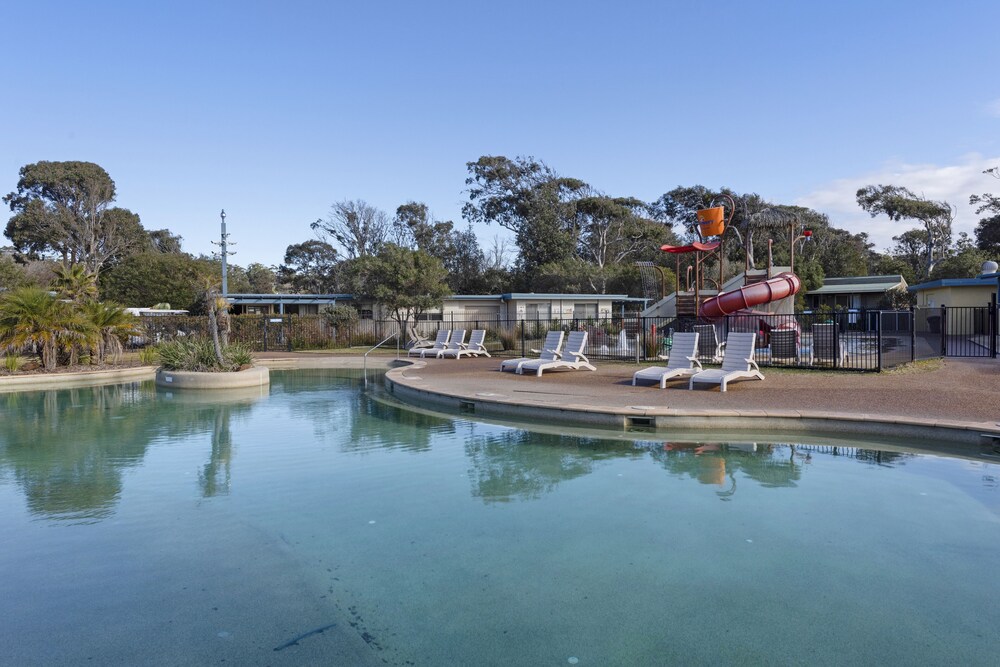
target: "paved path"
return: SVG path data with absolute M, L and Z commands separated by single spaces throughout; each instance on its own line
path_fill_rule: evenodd
M 499 372 L 500 359 L 466 359 L 458 360 L 428 360 L 426 367 L 412 373 L 421 377 L 423 389 L 472 396 L 484 392 L 502 394 L 530 406 L 568 402 L 591 405 L 597 410 L 604 408 L 626 408 L 639 405 L 678 410 L 807 411 L 811 413 L 862 414 L 893 417 L 1000 425 L 1000 361 L 985 359 L 948 359 L 931 361 L 881 374 L 817 371 L 791 371 L 764 368 L 765 381 L 741 381 L 728 384 L 728 391 L 722 394 L 717 387 L 688 390 L 686 381 L 674 382 L 662 391 L 657 385 L 631 386 L 632 373 L 643 366 L 597 362 L 598 371 L 552 371 L 540 377 Z

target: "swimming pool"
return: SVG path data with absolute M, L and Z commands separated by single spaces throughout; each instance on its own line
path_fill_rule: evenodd
M 342 371 L 273 372 L 271 390 L 203 396 L 158 390 L 149 383 L 0 395 L 0 615 L 0 641 L 5 663 L 284 664 L 481 664 L 822 663 L 864 662 L 989 664 L 996 661 L 999 583 L 992 574 L 1000 544 L 1000 476 L 993 462 L 913 453 L 895 443 L 825 440 L 722 442 L 645 434 L 544 432 L 400 408 L 362 389 L 360 380 Z

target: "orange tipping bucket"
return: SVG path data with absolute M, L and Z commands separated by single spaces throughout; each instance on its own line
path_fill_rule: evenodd
M 700 224 L 701 235 L 704 237 L 721 235 L 724 231 L 725 227 L 725 212 L 723 206 L 697 210 L 697 218 Z

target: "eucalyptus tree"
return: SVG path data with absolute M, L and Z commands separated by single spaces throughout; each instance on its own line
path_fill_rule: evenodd
M 278 267 L 277 278 L 282 284 L 284 289 L 290 289 L 295 292 L 319 294 L 335 291 L 336 285 L 336 270 L 340 255 L 335 248 L 327 242 L 314 239 L 287 246 L 283 263 Z
M 183 239 L 180 235 L 173 234 L 169 229 L 161 229 L 159 230 L 152 230 L 148 232 L 149 245 L 151 250 L 155 252 L 177 254 L 182 252 L 181 244 Z
M 980 195 L 971 195 L 969 204 L 977 206 L 976 213 L 981 215 L 988 212 L 994 214 L 980 220 L 975 230 L 977 248 L 992 255 L 994 259 L 1000 258 L 1000 196 L 989 193 L 984 193 Z M 1000 180 L 1000 167 L 993 167 L 982 172 Z
M 465 231 L 456 230 L 452 221 L 436 221 L 430 214 L 426 205 L 419 202 L 410 201 L 398 207 L 393 223 L 396 238 L 401 240 L 396 245 L 422 251 L 440 259 L 448 273 L 447 283 L 454 292 L 468 294 L 482 292 L 486 283 L 482 279 L 487 259 L 470 224 Z
M 648 205 L 633 197 L 610 197 L 598 194 L 579 199 L 576 203 L 576 225 L 578 232 L 578 258 L 595 266 L 589 281 L 591 291 L 607 293 L 611 267 L 645 258 L 649 251 L 655 251 L 665 242 L 672 239 L 673 235 L 666 227 L 650 218 Z
M 98 274 L 109 260 L 122 256 L 136 249 L 145 239 L 138 217 L 126 209 L 110 207 L 116 196 L 115 184 L 106 171 L 97 164 L 77 161 L 61 162 L 42 161 L 22 167 L 16 190 L 2 198 L 14 214 L 8 221 L 5 232 L 19 252 L 35 256 L 54 254 L 68 267 L 80 262 L 90 273 Z
M 978 247 L 965 232 L 960 232 L 958 240 L 945 258 L 939 261 L 935 266 L 929 278 L 935 280 L 953 278 L 974 278 L 980 273 L 983 263 L 989 259 L 988 254 Z
M 251 293 L 262 294 L 270 294 L 274 293 L 277 280 L 275 271 L 271 268 L 260 263 L 250 263 L 246 269 L 246 274 L 249 284 Z
M 929 276 L 936 262 L 945 257 L 952 238 L 952 222 L 956 211 L 947 201 L 934 201 L 918 195 L 904 187 L 889 185 L 870 185 L 859 189 L 855 195 L 859 206 L 873 217 L 885 215 L 894 221 L 915 220 L 919 222 L 926 234 L 924 251 L 925 261 L 923 276 Z
M 387 240 L 392 227 L 390 217 L 384 212 L 360 199 L 358 200 L 346 200 L 333 204 L 327 218 L 318 220 L 311 224 L 311 228 L 316 231 L 322 241 L 329 243 L 331 239 L 343 248 L 349 259 L 361 257 L 373 256 Z
M 727 188 L 716 191 L 701 185 L 693 186 L 678 186 L 662 195 L 650 205 L 653 217 L 668 226 L 677 230 L 689 240 L 694 240 L 698 238 L 698 226 L 697 211 L 712 206 L 718 196 L 727 194 L 734 197 L 738 196 Z
M 589 189 L 586 183 L 578 179 L 562 177 L 542 162 L 530 157 L 481 156 L 477 161 L 466 163 L 469 174 L 465 182 L 469 199 L 463 206 L 462 216 L 471 223 L 494 223 L 513 232 L 519 250 L 518 265 L 523 272 L 530 273 L 534 268 L 550 262 L 558 262 L 575 256 L 577 248 L 576 203 Z

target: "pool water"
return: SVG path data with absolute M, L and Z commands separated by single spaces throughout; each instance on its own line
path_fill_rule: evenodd
M 528 664 L 909 663 L 996 664 L 1000 578 L 993 575 L 1000 550 L 1000 472 L 993 462 L 916 453 L 859 441 L 690 442 L 654 435 L 550 433 L 402 409 L 388 403 L 343 371 L 273 372 L 271 389 L 207 395 L 158 390 L 150 383 L 0 396 L 0 664 Z

